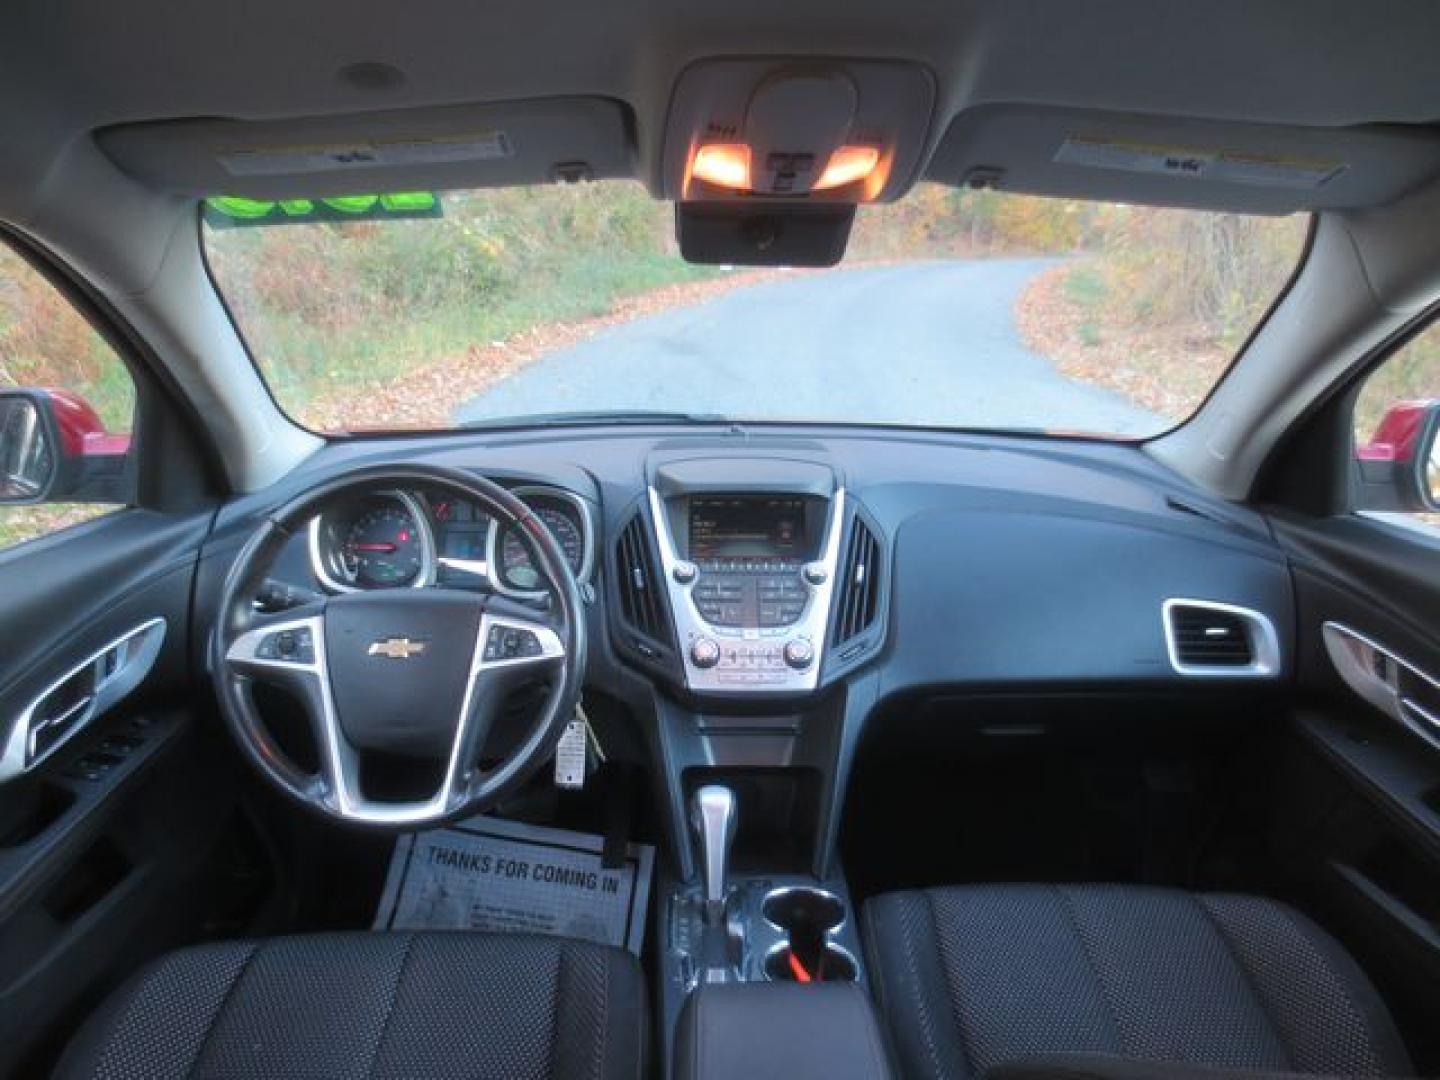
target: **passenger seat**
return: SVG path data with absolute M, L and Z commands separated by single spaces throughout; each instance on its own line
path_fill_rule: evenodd
M 1196 1066 L 1355 1077 L 1409 1075 L 1411 1065 L 1396 1029 L 1370 981 L 1338 943 L 1297 911 L 1263 898 L 1119 886 L 984 885 L 899 892 L 875 898 L 865 908 L 865 944 L 875 992 L 903 1076 L 918 1078 L 970 1078 L 996 1071 L 1018 1076 L 1013 1067 L 1049 1055 L 1085 1054 Z

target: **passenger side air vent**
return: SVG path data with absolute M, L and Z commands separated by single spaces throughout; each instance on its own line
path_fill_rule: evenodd
M 1170 599 L 1164 606 L 1165 633 L 1171 662 L 1177 672 L 1187 675 L 1269 675 L 1277 672 L 1279 666 L 1278 643 L 1273 626 L 1267 617 L 1257 611 L 1214 602 Z
M 831 644 L 837 647 L 851 641 L 871 627 L 878 615 L 880 572 L 880 548 L 874 534 L 859 516 L 853 519 L 851 534 L 840 563 L 836 588 L 836 617 Z
M 663 583 L 657 571 L 642 515 L 636 514 L 621 532 L 616 549 L 616 578 L 623 621 L 642 637 L 632 643 L 646 655 L 658 655 L 648 643 L 669 644 L 672 635 L 668 632 L 663 592 Z

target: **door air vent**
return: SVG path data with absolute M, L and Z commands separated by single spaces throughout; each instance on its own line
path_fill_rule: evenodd
M 621 605 L 621 614 L 627 625 L 645 639 L 660 644 L 669 644 L 671 635 L 667 632 L 666 611 L 662 597 L 663 587 L 647 537 L 643 516 L 637 513 L 621 532 L 616 548 L 616 579 Z M 642 641 L 635 642 L 642 652 L 653 653 Z
M 1180 674 L 1225 676 L 1277 674 L 1279 667 L 1278 642 L 1273 625 L 1265 615 L 1254 610 L 1208 601 L 1173 599 L 1164 603 L 1164 626 L 1171 664 Z
M 851 641 L 871 627 L 878 615 L 880 571 L 880 549 L 874 534 L 859 516 L 853 519 L 852 530 L 841 561 L 836 586 L 836 616 L 832 644 L 837 647 Z

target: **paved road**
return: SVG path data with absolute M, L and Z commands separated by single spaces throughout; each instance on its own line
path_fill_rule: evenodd
M 456 422 L 571 410 L 654 410 L 713 413 L 742 418 L 828 419 L 1003 428 L 1064 428 L 1135 434 L 1159 431 L 1164 422 L 1116 394 L 1066 379 L 1050 362 L 1023 346 L 1013 319 L 1013 305 L 1027 281 L 1053 263 L 1039 258 L 915 263 L 801 275 L 738 289 L 697 305 L 670 310 L 607 330 L 587 341 L 545 357 L 456 409 Z

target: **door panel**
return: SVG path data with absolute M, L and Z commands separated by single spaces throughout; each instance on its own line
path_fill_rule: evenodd
M 211 523 L 210 513 L 169 515 L 131 508 L 0 553 L 0 590 L 6 605 L 0 624 L 0 746 L 25 746 L 10 730 L 48 688 L 52 693 L 36 714 L 60 720 L 51 754 L 17 777 L 0 784 L 0 1041 L 0 1075 L 30 1075 L 68 1035 L 77 1016 L 107 987 L 149 955 L 173 943 L 199 916 L 192 886 L 234 805 L 228 759 L 195 708 L 191 610 L 197 554 Z M 140 626 L 149 628 L 136 646 L 104 651 Z M 127 683 L 143 671 L 145 678 L 121 699 Z M 164 630 L 152 657 L 148 655 L 157 626 Z
M 1341 675 L 1325 638 L 1325 624 L 1346 628 L 1377 648 L 1354 653 L 1375 664 L 1375 678 L 1413 692 L 1412 679 L 1385 659 L 1385 653 L 1433 679 L 1440 675 L 1440 554 L 1384 525 L 1359 518 L 1320 520 L 1276 516 L 1276 533 L 1292 555 L 1297 602 L 1298 752 L 1282 795 L 1277 847 L 1283 851 L 1296 894 L 1337 931 L 1377 981 L 1405 1031 L 1421 1074 L 1440 1068 L 1440 1033 L 1434 1026 L 1434 1003 L 1440 999 L 1440 747 L 1410 729 L 1380 693 L 1361 696 Z M 1364 671 L 1350 670 L 1351 682 L 1365 683 Z

